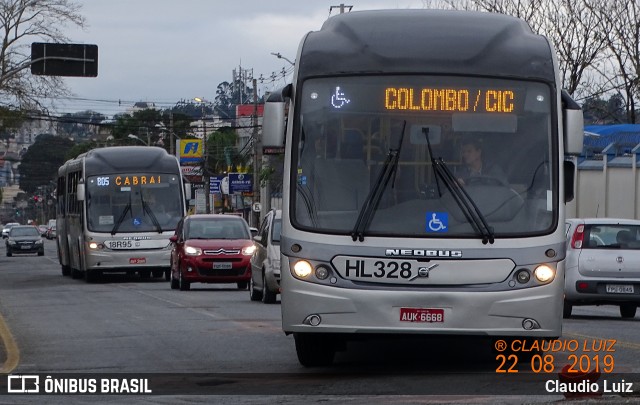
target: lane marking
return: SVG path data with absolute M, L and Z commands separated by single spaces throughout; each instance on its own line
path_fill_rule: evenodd
M 19 354 L 19 350 L 14 338 L 9 329 L 8 326 L 3 317 L 0 313 L 0 339 L 4 346 L 7 357 L 4 364 L 0 370 L 0 374 L 9 374 L 18 366 L 20 357 Z

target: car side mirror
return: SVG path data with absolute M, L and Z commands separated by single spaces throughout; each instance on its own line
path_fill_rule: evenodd
M 178 235 L 174 235 L 176 234 L 172 235 L 169 239 L 171 243 L 177 243 L 178 239 Z
M 262 244 L 262 236 L 258 235 L 257 235 L 253 237 L 253 240 L 258 243 Z

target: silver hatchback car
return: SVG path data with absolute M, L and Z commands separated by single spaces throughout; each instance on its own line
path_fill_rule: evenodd
M 566 223 L 567 245 L 565 288 L 565 298 L 563 315 L 566 319 L 571 316 L 573 305 L 618 305 L 622 318 L 631 318 L 635 317 L 637 307 L 640 303 L 640 220 L 608 218 L 588 218 L 586 219 L 568 219 Z
M 267 213 L 260 227 L 259 234 L 253 237 L 257 248 L 251 259 L 251 277 L 249 285 L 250 299 L 254 301 L 262 300 L 265 303 L 275 303 L 277 294 L 280 292 L 280 238 L 282 222 L 281 210 L 272 210 Z

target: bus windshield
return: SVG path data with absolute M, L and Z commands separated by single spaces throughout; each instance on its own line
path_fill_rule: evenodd
M 557 135 L 551 128 L 553 105 L 551 87 L 539 82 L 496 79 L 435 76 L 357 76 L 308 79 L 302 84 L 299 119 L 294 141 L 292 185 L 292 222 L 296 227 L 312 231 L 351 234 L 356 229 L 366 235 L 424 237 L 506 237 L 551 233 L 557 223 L 558 197 L 553 175 L 558 169 L 553 156 L 558 154 L 555 144 Z
M 181 196 L 180 176 L 175 175 L 155 173 L 122 173 L 124 174 L 94 176 L 88 177 L 86 190 L 87 212 L 87 226 L 90 231 L 110 233 L 145 232 L 159 232 L 167 230 L 173 230 L 182 217 L 180 200 Z

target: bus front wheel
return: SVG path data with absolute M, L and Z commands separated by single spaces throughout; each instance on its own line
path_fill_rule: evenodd
M 336 350 L 336 346 L 333 337 L 325 334 L 307 333 L 294 333 L 295 346 L 299 362 L 306 367 L 313 367 L 330 366 L 333 362 Z

